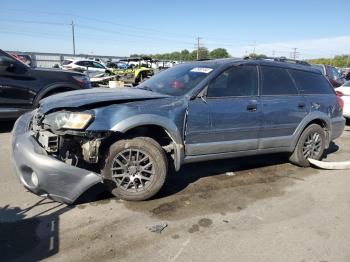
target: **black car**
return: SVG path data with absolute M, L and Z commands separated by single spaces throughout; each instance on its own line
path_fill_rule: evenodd
M 89 79 L 86 75 L 76 72 L 67 71 L 52 69 L 32 68 L 18 60 L 4 51 L 0 50 L 0 119 L 8 119 L 15 118 L 27 111 L 31 110 L 37 106 L 40 100 L 51 95 L 67 91 L 91 88 L 91 85 Z

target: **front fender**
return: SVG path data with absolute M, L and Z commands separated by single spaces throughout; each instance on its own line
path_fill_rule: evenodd
M 175 168 L 177 171 L 180 169 L 184 156 L 184 148 L 182 139 L 181 132 L 178 128 L 175 123 L 168 119 L 168 118 L 157 115 L 149 114 L 142 114 L 127 118 L 119 122 L 111 128 L 111 131 L 117 132 L 124 133 L 136 127 L 146 125 L 154 125 L 159 126 L 165 129 L 165 130 L 173 141 L 175 145 L 174 151 L 175 158 L 174 160 Z
M 60 83 L 55 83 L 48 86 L 39 91 L 35 98 L 34 105 L 37 105 L 42 98 L 46 96 L 45 95 L 52 91 L 57 89 L 58 90 L 61 88 L 68 88 L 72 90 L 72 91 L 75 90 L 83 89 L 77 85 L 71 84 L 73 83 L 63 82 L 58 82 Z

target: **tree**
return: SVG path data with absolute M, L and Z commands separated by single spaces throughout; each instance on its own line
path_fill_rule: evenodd
M 209 57 L 209 51 L 208 49 L 204 47 L 200 47 L 199 50 L 199 57 L 198 59 L 208 59 Z M 193 50 L 191 54 L 191 60 L 197 60 L 197 54 L 197 50 Z
M 190 53 L 187 49 L 183 49 L 185 50 L 182 50 L 180 54 L 181 58 L 180 60 L 185 60 L 183 61 L 190 60 Z
M 264 54 L 262 54 L 250 53 L 248 56 L 248 57 L 256 59 L 266 58 L 268 57 Z
M 213 50 L 209 53 L 210 58 L 213 59 L 226 58 L 230 57 L 230 56 L 227 51 L 226 49 L 222 48 L 217 48 Z

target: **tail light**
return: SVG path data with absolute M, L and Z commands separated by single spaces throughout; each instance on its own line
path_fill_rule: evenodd
M 344 101 L 341 97 L 345 96 L 344 95 L 341 91 L 336 91 L 336 97 L 338 105 L 343 111 L 344 107 Z

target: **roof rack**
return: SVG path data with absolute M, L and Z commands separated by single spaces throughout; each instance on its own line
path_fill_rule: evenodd
M 250 59 L 255 60 L 270 60 L 278 62 L 284 62 L 297 64 L 310 66 L 310 64 L 308 62 L 300 60 L 285 58 L 287 57 L 254 57 L 248 56 L 243 59 L 248 60 Z

